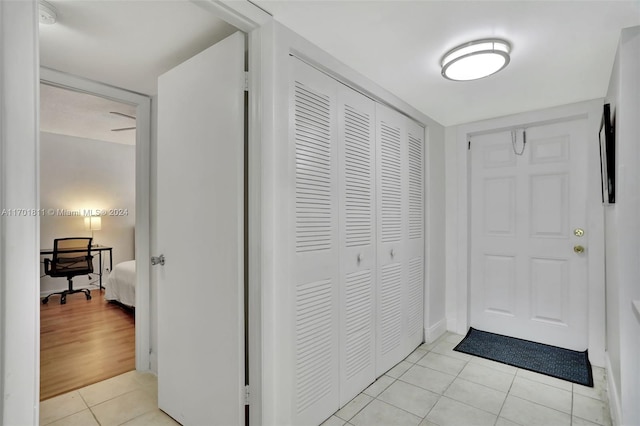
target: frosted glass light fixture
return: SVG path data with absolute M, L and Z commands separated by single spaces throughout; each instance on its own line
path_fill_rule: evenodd
M 50 25 L 56 23 L 57 19 L 57 13 L 55 7 L 43 0 L 38 0 L 39 12 L 38 14 L 39 18 L 39 22 L 43 24 Z
M 506 41 L 499 39 L 484 39 L 470 42 L 457 47 L 446 53 L 443 58 L 441 63 L 442 69 L 442 74 L 445 78 L 456 81 L 463 81 L 474 80 L 489 76 L 501 70 L 507 66 L 510 60 L 509 54 L 511 49 L 510 44 Z

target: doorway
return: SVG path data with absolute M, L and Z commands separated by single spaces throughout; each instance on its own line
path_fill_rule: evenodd
M 602 100 L 592 100 L 543 110 L 524 113 L 463 125 L 456 129 L 455 160 L 457 164 L 457 185 L 452 192 L 457 214 L 453 220 L 458 238 L 453 251 L 459 260 L 455 271 L 450 271 L 456 309 L 451 319 L 451 328 L 464 335 L 473 324 L 470 319 L 473 302 L 471 296 L 472 263 L 471 258 L 472 230 L 472 219 L 477 213 L 472 206 L 472 152 L 474 148 L 474 139 L 481 136 L 506 132 L 509 149 L 513 150 L 510 130 L 517 130 L 515 143 L 517 152 L 522 150 L 522 129 L 583 120 L 585 129 L 583 138 L 575 149 L 583 150 L 584 174 L 585 195 L 583 204 L 578 207 L 585 211 L 587 225 L 583 228 L 576 224 L 568 224 L 572 239 L 568 249 L 570 255 L 579 255 L 573 252 L 573 245 L 582 245 L 588 258 L 586 276 L 587 344 L 591 364 L 604 367 L 605 322 L 604 297 L 604 235 L 600 173 L 600 157 L 598 135 L 602 113 Z M 584 230 L 583 243 L 578 243 L 573 231 L 578 227 Z M 498 231 L 505 225 L 494 221 L 492 225 Z M 530 133 L 525 151 L 531 149 Z M 552 149 L 544 155 L 551 155 Z M 530 236 L 530 228 L 525 235 Z
M 588 318 L 587 289 L 588 253 L 583 249 L 587 245 L 586 184 L 586 118 L 558 123 L 535 125 L 474 136 L 470 138 L 471 188 L 471 215 L 470 326 L 483 330 L 576 350 L 585 350 L 588 344 Z
M 149 196 L 150 98 L 47 69 L 42 69 L 41 176 L 41 204 L 46 214 L 40 218 L 41 248 L 51 247 L 55 238 L 74 236 L 93 237 L 94 274 L 74 277 L 74 288 L 91 288 L 93 298 L 87 301 L 81 293 L 70 295 L 64 306 L 58 296 L 52 296 L 42 312 L 42 341 L 41 378 L 42 400 L 93 383 L 135 368 L 149 370 L 149 270 L 144 267 L 135 268 L 135 301 L 108 295 L 122 305 L 106 304 L 104 291 L 113 268 L 133 259 L 149 258 Z M 42 278 L 42 296 L 49 294 L 54 286 L 60 286 L 60 279 Z M 125 352 L 116 359 L 102 359 L 111 349 Z M 84 220 L 93 215 L 88 228 Z M 100 218 L 100 227 L 94 226 L 96 217 Z M 70 331 L 60 335 L 62 326 Z M 133 305 L 138 313 L 134 321 Z M 58 378 L 61 369 L 67 373 Z M 76 357 L 78 362 L 74 369 L 73 361 Z

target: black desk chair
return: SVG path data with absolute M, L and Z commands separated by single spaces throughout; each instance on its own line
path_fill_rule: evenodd
M 60 292 L 51 293 L 42 300 L 43 305 L 48 303 L 48 299 L 53 295 L 61 294 L 60 304 L 66 304 L 66 295 L 80 292 L 84 292 L 87 300 L 91 299 L 90 289 L 73 289 L 73 284 L 72 277 L 80 275 L 87 275 L 93 272 L 93 265 L 91 251 L 92 238 L 76 237 L 72 238 L 63 238 L 54 240 L 53 259 L 44 259 L 45 274 L 55 277 L 66 277 L 68 281 L 68 289 Z

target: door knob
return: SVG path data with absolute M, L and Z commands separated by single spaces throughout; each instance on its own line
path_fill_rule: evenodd
M 578 237 L 580 237 L 584 236 L 584 230 L 580 228 L 576 228 L 575 230 L 574 228 L 574 235 Z
M 580 254 L 584 252 L 585 250 L 585 248 L 583 246 L 579 245 L 575 245 L 573 249 L 575 253 Z
M 158 256 L 152 256 L 151 259 L 151 264 L 154 265 L 161 264 L 159 265 L 164 265 L 165 263 L 165 258 L 163 254 L 162 254 Z

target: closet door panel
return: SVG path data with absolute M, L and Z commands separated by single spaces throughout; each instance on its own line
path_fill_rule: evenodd
M 375 102 L 345 86 L 339 88 L 339 110 L 338 115 L 339 131 L 340 241 L 341 245 L 340 320 L 340 406 L 344 405 L 375 380 L 375 297 L 374 290 L 376 273 L 375 266 Z
M 292 383 L 293 389 L 292 424 L 318 424 L 338 408 L 339 400 L 339 278 L 338 199 L 337 86 L 335 81 L 300 61 L 292 57 L 292 78 L 290 98 L 293 110 L 291 123 L 293 140 L 295 180 L 293 195 L 295 215 L 294 232 L 295 245 L 292 260 L 293 282 L 291 298 L 294 304 L 292 312 Z
M 424 333 L 423 327 L 425 270 L 424 259 L 424 163 L 425 147 L 424 128 L 411 120 L 407 118 L 407 143 L 408 201 L 407 209 L 408 213 L 408 231 L 406 243 L 408 274 L 407 286 L 406 325 L 406 350 L 411 351 L 423 341 Z
M 405 251 L 406 228 L 406 196 L 404 188 L 406 187 L 405 159 L 406 155 L 406 120 L 404 116 L 384 106 L 376 104 L 376 122 L 377 208 L 377 261 L 378 282 L 376 294 L 376 313 L 378 322 L 376 328 L 376 375 L 383 374 L 406 356 L 404 332 L 406 325 L 405 315 L 406 257 Z

